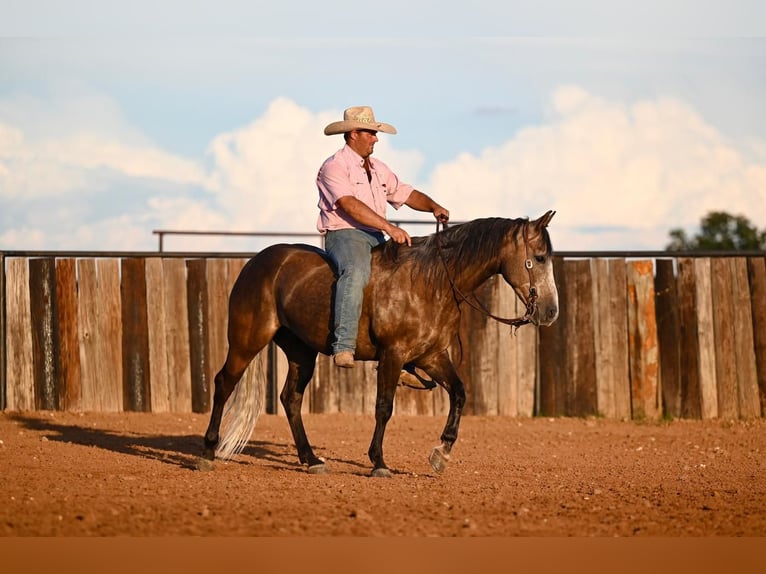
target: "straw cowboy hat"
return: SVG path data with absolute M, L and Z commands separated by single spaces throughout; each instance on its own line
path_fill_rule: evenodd
M 396 135 L 397 131 L 392 125 L 376 121 L 372 108 L 365 106 L 349 107 L 344 112 L 343 121 L 334 122 L 326 126 L 324 130 L 324 135 L 332 135 L 341 134 L 359 129 L 373 130 Z

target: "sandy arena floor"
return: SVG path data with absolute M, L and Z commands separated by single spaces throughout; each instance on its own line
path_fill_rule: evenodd
M 426 461 L 441 432 L 444 418 L 393 416 L 384 443 L 387 464 L 396 472 L 392 479 L 372 479 L 366 454 L 374 423 L 372 416 L 344 415 L 307 415 L 306 427 L 318 455 L 327 459 L 331 474 L 311 476 L 299 464 L 285 418 L 264 414 L 246 451 L 228 464 L 218 460 L 212 473 L 194 469 L 208 415 L 148 414 L 0 413 L 0 536 L 406 536 L 429 537 L 541 536 L 672 536 L 766 536 L 766 420 L 641 423 L 575 419 L 464 417 L 450 467 L 438 477 Z

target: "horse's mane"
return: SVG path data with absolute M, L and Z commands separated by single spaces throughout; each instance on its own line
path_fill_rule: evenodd
M 484 218 L 457 225 L 428 236 L 412 238 L 412 247 L 406 247 L 389 240 L 383 245 L 376 249 L 380 250 L 380 266 L 389 268 L 409 264 L 412 275 L 420 277 L 430 288 L 441 289 L 449 286 L 449 277 L 456 277 L 472 267 L 497 258 L 509 232 L 514 240 L 521 234 L 528 219 Z M 551 253 L 552 249 L 549 236 L 545 231 L 544 236 L 547 254 Z

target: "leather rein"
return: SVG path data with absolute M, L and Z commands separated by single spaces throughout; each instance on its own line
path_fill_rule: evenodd
M 458 288 L 450 274 L 442 249 L 442 245 L 439 234 L 439 227 L 442 226 L 443 230 L 447 230 L 447 222 L 437 221 L 436 227 L 435 242 L 449 282 L 458 305 L 464 300 L 470 307 L 501 323 L 509 325 L 515 330 L 524 325 L 530 323 L 537 309 L 537 291 L 534 285 L 532 273 L 533 263 L 529 255 L 529 250 L 527 232 L 528 222 L 524 223 L 523 234 L 526 255 L 525 264 L 529 277 L 529 294 L 526 303 L 526 311 L 524 316 L 515 318 L 506 318 L 497 316 L 492 313 L 481 303 L 473 292 L 467 296 Z

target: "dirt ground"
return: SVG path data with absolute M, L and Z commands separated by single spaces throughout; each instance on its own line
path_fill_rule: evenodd
M 299 465 L 285 418 L 263 414 L 245 452 L 228 463 L 217 461 L 212 472 L 195 470 L 207 414 L 0 413 L 0 536 L 395 536 L 438 537 L 536 536 L 677 537 L 766 535 L 766 421 L 685 421 L 642 423 L 586 419 L 464 417 L 449 469 L 437 476 L 426 461 L 445 424 L 443 417 L 392 417 L 383 448 L 394 478 L 371 479 L 367 451 L 374 423 L 370 415 L 306 415 L 306 427 L 318 455 L 326 458 L 331 474 L 310 475 Z

